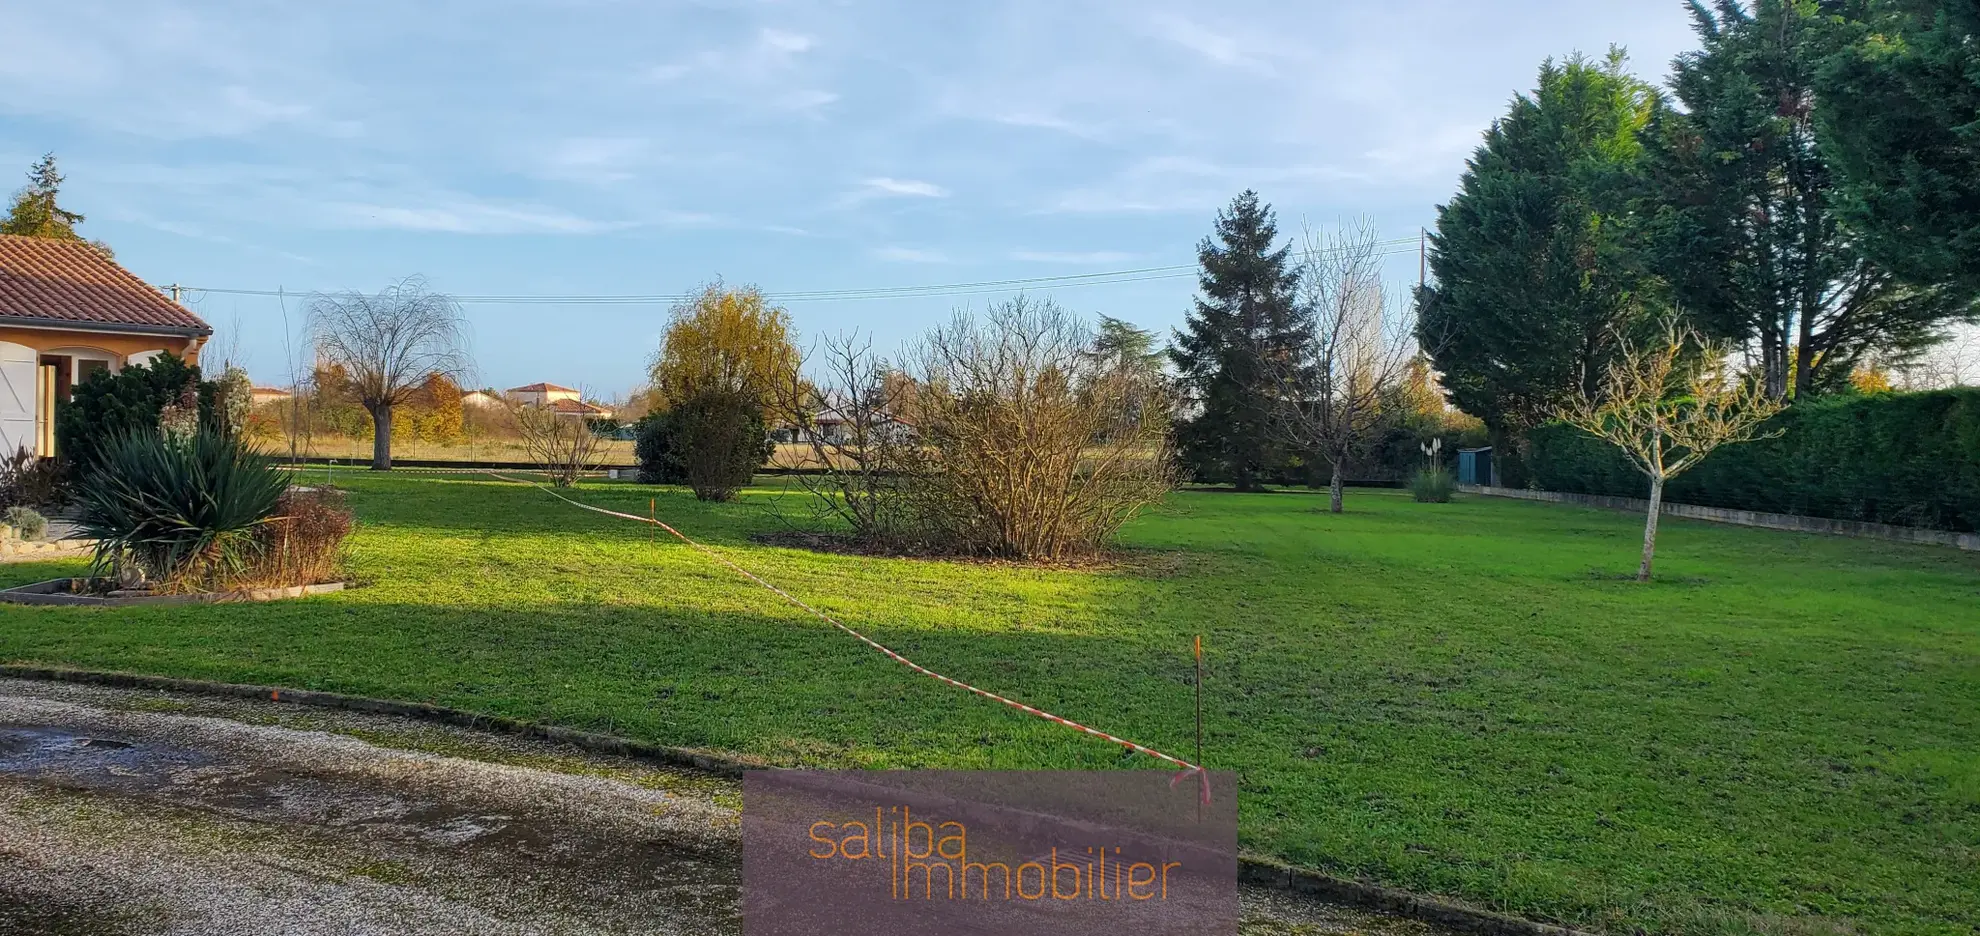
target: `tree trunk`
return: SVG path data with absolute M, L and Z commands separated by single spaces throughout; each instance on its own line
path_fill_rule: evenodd
M 1330 501 L 1330 512 L 1338 514 L 1343 512 L 1344 479 L 1341 459 L 1333 462 L 1332 473 L 1329 487 Z
M 391 451 L 390 447 L 392 416 L 391 406 L 386 404 L 369 408 L 374 424 L 374 440 L 371 470 L 391 470 Z
M 1651 489 L 1640 564 L 1637 576 L 1638 582 L 1646 582 L 1650 580 L 1654 555 L 1655 543 L 1665 480 L 1661 478 L 1652 478 Z

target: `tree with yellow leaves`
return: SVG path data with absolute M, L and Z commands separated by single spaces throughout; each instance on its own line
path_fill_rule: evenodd
M 670 408 L 701 395 L 718 394 L 752 401 L 759 407 L 765 395 L 785 381 L 801 359 L 791 339 L 790 316 L 784 309 L 768 304 L 756 286 L 728 287 L 718 281 L 673 308 L 663 345 L 652 366 L 652 384 L 660 406 Z

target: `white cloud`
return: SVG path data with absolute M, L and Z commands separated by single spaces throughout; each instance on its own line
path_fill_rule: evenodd
M 889 177 L 875 177 L 864 180 L 862 184 L 862 191 L 873 196 L 897 196 L 939 198 L 947 197 L 949 193 L 945 188 L 930 182 L 908 179 L 897 179 Z
M 553 209 L 465 200 L 427 206 L 416 206 L 355 202 L 334 202 L 324 205 L 326 221 L 338 226 L 365 229 L 393 229 L 425 232 L 467 234 L 593 234 L 636 226 L 630 222 L 612 222 L 590 219 Z
M 949 259 L 944 253 L 935 250 L 894 246 L 875 248 L 872 253 L 877 259 L 892 262 L 930 264 L 935 263 L 946 263 Z
M 1025 262 L 1080 265 L 1118 264 L 1134 259 L 1134 255 L 1123 251 L 1105 250 L 1079 252 L 1018 250 L 1011 253 L 1012 259 Z
M 766 47 L 775 51 L 790 54 L 802 53 L 810 49 L 816 44 L 810 36 L 774 29 L 764 29 L 760 35 L 760 42 Z
M 779 96 L 776 100 L 781 106 L 796 110 L 808 110 L 836 102 L 841 97 L 837 93 L 818 89 L 804 89 Z
M 1216 31 L 1178 14 L 1165 12 L 1154 15 L 1149 22 L 1157 36 L 1179 45 L 1216 64 L 1256 71 L 1269 71 L 1264 63 L 1246 52 L 1244 44 L 1235 38 Z
M 651 143 L 643 138 L 620 137 L 575 137 L 556 142 L 547 153 L 541 175 L 550 179 L 591 182 L 618 182 L 635 178 L 631 168 L 649 149 Z

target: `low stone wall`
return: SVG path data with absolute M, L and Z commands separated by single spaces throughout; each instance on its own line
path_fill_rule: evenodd
M 1980 533 L 1961 533 L 1881 524 L 1750 511 L 1665 502 L 1660 509 L 1662 515 L 1773 529 L 1949 546 L 1965 550 L 1980 551 Z M 1643 499 L 1473 485 L 1458 485 L 1459 490 L 1474 494 L 1573 504 L 1640 512 L 1647 510 L 1648 501 Z

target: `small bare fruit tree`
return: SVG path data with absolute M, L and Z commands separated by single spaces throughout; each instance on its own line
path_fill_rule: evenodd
M 573 486 L 583 473 L 597 468 L 605 453 L 605 440 L 582 414 L 561 412 L 549 406 L 511 404 L 511 412 L 528 457 L 542 468 L 556 487 Z
M 1637 581 L 1650 580 L 1663 493 L 1666 483 L 1722 446 L 1779 435 L 1762 431 L 1762 425 L 1783 407 L 1766 393 L 1760 383 L 1727 376 L 1723 349 L 1705 344 L 1695 332 L 1671 320 L 1660 338 L 1649 342 L 1621 341 L 1617 356 L 1608 367 L 1597 397 L 1585 397 L 1556 413 L 1557 418 L 1615 445 L 1649 480 L 1649 503 Z
M 340 365 L 347 374 L 352 393 L 373 419 L 374 431 L 372 469 L 387 470 L 391 467 L 392 410 L 418 394 L 430 375 L 441 374 L 461 384 L 470 368 L 465 346 L 466 322 L 457 303 L 449 296 L 431 291 L 422 277 L 410 277 L 371 295 L 354 292 L 315 296 L 309 304 L 309 320 L 320 363 Z
M 1301 258 L 1301 301 L 1310 317 L 1297 350 L 1292 355 L 1266 356 L 1260 360 L 1260 372 L 1270 383 L 1267 392 L 1275 402 L 1274 424 L 1282 441 L 1295 450 L 1316 455 L 1330 467 L 1330 511 L 1343 511 L 1345 473 L 1351 460 L 1364 451 L 1379 430 L 1394 390 L 1405 381 L 1420 351 L 1413 316 L 1406 305 L 1392 304 L 1383 287 L 1377 234 L 1371 226 L 1359 225 L 1325 239 L 1309 233 Z

